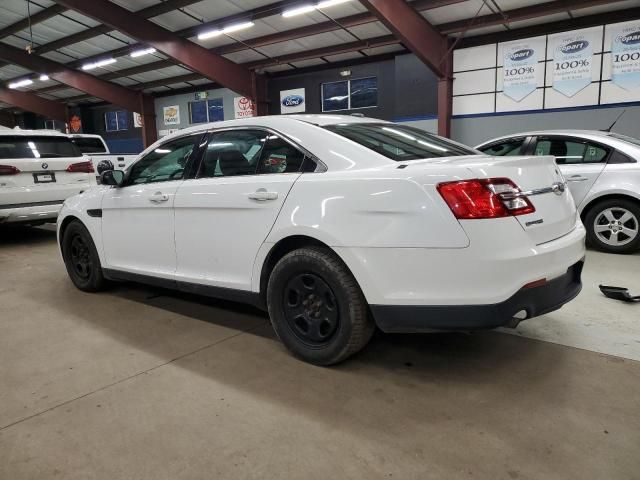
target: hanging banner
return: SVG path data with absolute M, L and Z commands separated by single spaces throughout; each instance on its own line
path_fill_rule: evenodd
M 635 23 L 611 27 L 611 42 L 612 62 L 611 81 L 618 86 L 627 90 L 631 90 L 640 87 L 640 21 Z
M 553 88 L 567 97 L 572 97 L 591 83 L 592 79 L 592 73 L 593 41 L 592 36 L 585 33 L 577 33 L 573 32 L 549 38 L 552 47 L 554 63 L 553 68 Z
M 517 102 L 523 99 L 536 90 L 537 86 L 538 57 L 540 52 L 544 50 L 544 45 L 540 42 L 526 42 L 508 43 L 503 45 L 503 94 Z
M 243 118 L 254 117 L 253 107 L 253 103 L 251 99 L 244 97 L 234 97 L 234 111 L 236 119 Z
M 174 105 L 172 106 L 163 107 L 163 119 L 165 125 L 180 125 L 180 116 L 179 105 Z
M 305 99 L 305 89 L 302 88 L 286 90 L 280 92 L 281 112 L 282 114 L 293 113 L 298 113 L 305 112 L 306 108 Z

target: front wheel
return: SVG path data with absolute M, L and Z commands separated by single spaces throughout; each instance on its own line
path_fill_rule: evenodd
M 78 289 L 89 292 L 94 292 L 102 290 L 106 286 L 106 282 L 104 278 L 98 254 L 93 241 L 89 232 L 81 222 L 74 220 L 67 227 L 64 232 L 62 240 L 62 253 L 67 272 L 73 283 Z
M 302 360 L 319 365 L 330 365 L 339 363 L 363 348 L 369 342 L 374 330 L 374 324 L 369 316 L 367 303 L 355 279 L 341 260 L 329 249 L 318 247 L 309 247 L 293 251 L 283 257 L 276 265 L 270 276 L 267 291 L 268 310 L 274 330 L 287 349 Z
M 640 246 L 640 207 L 634 202 L 622 199 L 616 199 L 603 201 L 593 206 L 586 216 L 585 223 L 589 244 L 605 252 L 626 254 L 635 252 Z

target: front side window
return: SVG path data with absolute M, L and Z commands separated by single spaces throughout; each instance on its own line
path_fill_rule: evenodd
M 322 98 L 322 110 L 325 112 L 365 108 L 377 106 L 377 77 L 369 77 L 365 78 L 326 83 L 322 84 L 321 88 Z
M 537 141 L 535 151 L 535 155 L 539 156 L 548 155 L 555 156 L 557 164 L 564 164 L 599 163 L 605 161 L 610 151 L 597 145 L 577 139 L 570 139 L 558 137 L 540 137 Z
M 197 175 L 198 178 L 246 175 L 251 175 L 256 173 L 260 156 L 269 135 L 267 132 L 258 130 L 230 130 L 212 134 L 208 144 Z
M 521 155 L 522 153 L 525 138 L 514 138 L 489 145 L 480 149 L 484 154 L 495 156 L 514 156 Z
M 329 125 L 324 128 L 349 139 L 395 161 L 399 161 L 468 155 L 478 155 L 477 151 L 421 130 L 411 127 L 393 124 L 359 123 Z
M 189 159 L 194 149 L 195 143 L 197 136 L 191 136 L 180 138 L 166 143 L 159 146 L 133 165 L 129 173 L 128 184 L 139 184 L 150 183 L 182 179 Z
M 48 136 L 37 137 L 17 136 L 0 136 L 0 159 L 18 159 L 41 158 L 57 158 L 78 157 L 82 156 L 80 150 L 74 145 L 70 139 L 66 137 Z

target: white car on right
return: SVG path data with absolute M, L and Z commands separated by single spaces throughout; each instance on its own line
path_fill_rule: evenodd
M 608 131 L 570 130 L 550 130 L 519 133 L 501 137 L 482 143 L 474 148 L 492 156 L 553 156 L 567 182 L 587 231 L 587 240 L 590 245 L 606 252 L 627 254 L 637 251 L 640 247 L 640 162 L 640 140 Z

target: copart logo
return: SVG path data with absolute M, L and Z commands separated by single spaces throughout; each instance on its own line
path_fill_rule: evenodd
M 589 42 L 585 40 L 581 40 L 577 41 L 574 41 L 560 47 L 560 51 L 566 54 L 571 53 L 575 53 L 581 51 L 585 49 L 589 46 Z
M 632 33 L 628 34 L 618 37 L 618 41 L 623 44 L 626 45 L 632 45 L 640 43 L 640 31 L 639 31 Z
M 523 49 L 515 52 L 510 55 L 510 59 L 513 61 L 521 61 L 529 58 L 534 55 L 534 50 L 532 49 Z
M 288 95 L 282 99 L 282 106 L 289 107 L 294 107 L 302 105 L 304 102 L 304 97 L 300 95 Z

